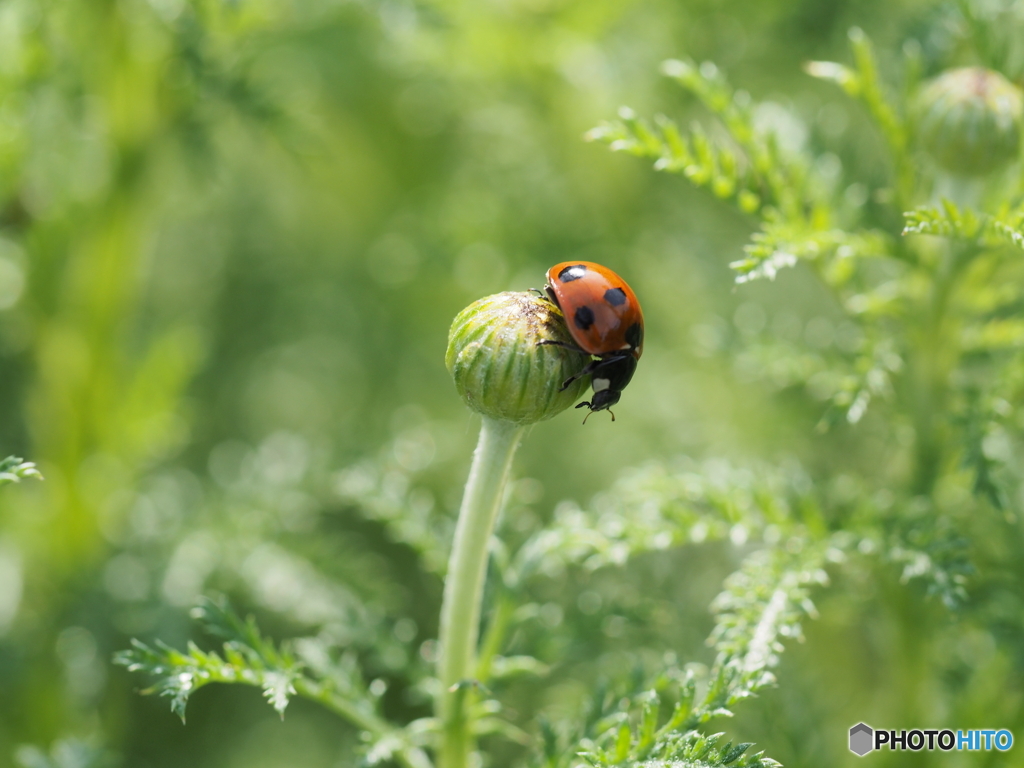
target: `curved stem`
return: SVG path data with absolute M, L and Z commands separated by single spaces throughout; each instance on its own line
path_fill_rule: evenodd
M 437 709 L 443 730 L 438 763 L 441 768 L 465 768 L 474 745 L 467 717 L 473 697 L 472 686 L 479 629 L 482 597 L 488 556 L 488 546 L 514 455 L 524 428 L 508 422 L 497 421 L 484 417 L 461 507 L 445 584 L 440 626 L 440 653 L 438 673 L 442 687 Z
M 962 271 L 980 251 L 976 245 L 954 247 L 939 265 L 933 276 L 933 284 L 915 354 L 911 359 L 912 371 L 915 381 L 911 411 L 915 432 L 915 452 L 913 488 L 916 495 L 931 496 L 946 456 L 944 418 L 940 415 L 945 412 L 949 388 L 949 379 L 960 352 L 956 339 L 957 331 L 951 327 L 950 302 Z
M 335 692 L 328 686 L 305 677 L 301 677 L 293 681 L 296 692 L 299 696 L 318 702 L 332 712 L 349 721 L 357 727 L 373 735 L 374 739 L 382 739 L 397 730 L 387 721 Z M 393 758 L 402 768 L 430 768 L 431 764 L 423 750 L 408 744 L 402 744 L 394 751 Z
M 513 598 L 507 593 L 507 588 L 503 588 L 502 593 L 496 599 L 496 603 L 493 609 L 490 624 L 481 642 L 476 667 L 476 677 L 486 686 L 492 674 L 492 663 L 503 647 L 517 605 Z

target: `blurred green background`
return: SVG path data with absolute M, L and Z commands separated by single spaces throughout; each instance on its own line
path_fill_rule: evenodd
M 354 766 L 355 730 L 312 705 L 296 702 L 282 723 L 254 689 L 209 688 L 195 697 L 184 727 L 159 699 L 136 695 L 142 681 L 108 662 L 134 636 L 181 645 L 191 634 L 188 612 L 201 592 L 221 590 L 280 637 L 327 627 L 377 627 L 363 642 L 367 667 L 387 680 L 436 629 L 441 583 L 338 490 L 357 476 L 365 499 L 450 521 L 475 441 L 476 422 L 457 397 L 442 363 L 448 325 L 460 308 L 488 292 L 539 287 L 550 264 L 574 258 L 603 262 L 625 276 L 643 302 L 648 333 L 644 359 L 611 424 L 599 414 L 583 428 L 575 411 L 534 427 L 518 457 L 513 512 L 527 526 L 567 498 L 586 502 L 623 471 L 658 456 L 724 457 L 736 463 L 797 458 L 839 495 L 846 471 L 872 472 L 881 454 L 872 422 L 819 435 L 820 401 L 750 380 L 742 361 L 716 352 L 767 327 L 819 347 L 842 343 L 844 326 L 826 291 L 799 269 L 770 284 L 735 287 L 727 264 L 740 257 L 754 223 L 685 183 L 581 138 L 622 104 L 688 121 L 701 111 L 657 72 L 662 59 L 683 55 L 715 62 L 740 87 L 774 106 L 763 119 L 791 122 L 784 135 L 830 153 L 865 178 L 886 173 L 882 149 L 860 107 L 800 71 L 807 59 L 846 60 L 846 29 L 858 24 L 873 37 L 885 64 L 912 35 L 932 62 L 949 55 L 945 8 L 913 0 L 489 0 L 477 2 L 382 0 L 0 0 L 0 452 L 36 460 L 46 478 L 0 491 L 0 766 L 13 765 L 18 746 L 79 737 L 119 755 L 124 766 Z M 852 764 L 845 730 L 859 719 L 925 727 L 938 715 L 963 727 L 1022 727 L 1019 660 L 981 629 L 951 648 L 941 645 L 949 615 L 884 569 L 877 580 L 827 592 L 805 645 L 790 650 L 780 670 L 781 687 L 743 709 L 743 734 L 787 765 Z M 580 692 L 602 673 L 627 667 L 641 643 L 707 661 L 708 602 L 738 560 L 732 547 L 642 557 L 622 572 L 599 572 L 583 587 L 553 581 L 545 599 L 551 625 L 573 621 L 589 644 L 542 695 L 529 686 L 510 694 L 524 711 L 543 706 L 572 712 Z M 398 721 L 424 715 L 430 708 L 395 679 L 384 706 Z

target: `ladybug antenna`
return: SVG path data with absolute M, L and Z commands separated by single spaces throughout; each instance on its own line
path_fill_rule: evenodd
M 612 422 L 615 422 L 615 416 L 614 412 L 609 409 L 608 411 L 611 415 L 611 418 Z
M 584 407 L 591 407 L 591 404 L 592 403 L 584 401 L 574 406 L 578 409 Z M 592 408 L 588 414 L 587 414 L 582 423 L 585 425 L 587 420 L 594 411 Z
M 583 422 L 581 423 L 585 425 L 590 416 L 591 415 L 596 411 L 591 410 L 585 417 Z

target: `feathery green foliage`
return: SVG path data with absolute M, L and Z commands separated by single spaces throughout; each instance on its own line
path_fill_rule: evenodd
M 980 247 L 993 248 L 1006 244 L 1012 245 L 1024 250 L 1024 210 L 1002 211 L 990 215 L 976 212 L 970 209 L 962 209 L 949 199 L 943 199 L 940 206 L 922 206 L 906 213 L 903 234 L 927 234 L 971 242 Z
M 673 665 L 655 672 L 654 684 L 631 691 L 612 688 L 601 695 L 584 724 L 547 724 L 534 765 L 569 766 L 580 757 L 594 766 L 636 766 L 660 763 L 769 766 L 775 761 L 709 731 L 707 724 L 776 681 L 773 672 L 786 639 L 800 638 L 802 619 L 815 614 L 810 591 L 827 583 L 825 566 L 852 567 L 868 554 L 897 568 L 903 582 L 920 581 L 952 610 L 964 604 L 966 580 L 973 571 L 968 544 L 940 499 L 928 502 L 955 442 L 938 445 L 940 412 L 913 408 L 916 397 L 962 397 L 941 372 L 920 379 L 921 358 L 934 354 L 934 338 L 956 317 L 980 339 L 1012 333 L 990 304 L 983 309 L 954 301 L 958 274 L 983 257 L 996 269 L 1007 244 L 1019 246 L 1021 215 L 1005 207 L 990 215 L 950 201 L 915 207 L 901 227 L 856 225 L 864 213 L 845 205 L 835 182 L 807 147 L 787 144 L 786 122 L 798 119 L 730 87 L 715 65 L 672 60 L 662 70 L 702 103 L 719 124 L 682 131 L 664 115 L 648 122 L 624 107 L 618 119 L 587 134 L 617 150 L 654 160 L 655 170 L 677 173 L 759 221 L 744 258 L 731 263 L 739 285 L 777 276 L 782 269 L 805 265 L 831 291 L 848 327 L 845 342 L 824 354 L 762 333 L 736 346 L 749 376 L 803 388 L 824 404 L 817 427 L 823 431 L 861 423 L 872 407 L 906 415 L 916 432 L 915 467 L 895 499 L 880 504 L 871 479 L 861 479 L 841 504 L 822 496 L 805 471 L 796 467 L 741 469 L 718 462 L 672 466 L 657 463 L 627 474 L 586 511 L 572 504 L 559 507 L 552 524 L 496 549 L 495 606 L 482 642 L 476 683 L 458 694 L 471 703 L 470 731 L 526 744 L 530 740 L 490 687 L 526 673 L 544 678 L 559 664 L 539 647 L 505 655 L 507 644 L 537 615 L 531 594 L 554 575 L 624 566 L 638 555 L 718 540 L 753 548 L 712 606 L 717 622 L 709 641 L 717 658 L 703 677 Z M 282 712 L 290 694 L 305 695 L 320 682 L 290 655 L 284 655 L 251 633 L 243 645 L 225 647 L 225 660 L 192 647 L 187 654 L 138 646 L 120 661 L 163 676 L 158 688 L 180 713 L 197 680 L 257 684 Z M 893 157 L 891 185 L 869 192 L 868 197 L 894 207 L 918 198 L 931 182 L 915 168 L 908 125 L 885 94 L 871 44 L 861 30 L 850 33 L 854 67 L 818 62 L 808 65 L 810 74 L 837 82 L 867 107 Z M 443 521 L 432 519 L 429 504 L 411 515 L 413 492 L 401 473 L 366 462 L 335 476 L 336 493 L 417 553 L 424 571 L 444 573 Z M 1009 499 L 983 449 L 974 451 L 975 490 L 990 499 Z M 968 336 L 944 338 L 948 370 L 977 363 L 963 342 Z M 432 746 L 438 728 L 428 717 L 409 726 L 419 735 L 414 747 Z M 940 235 L 960 242 L 946 256 L 909 235 Z M 907 511 L 893 518 L 885 512 L 896 505 Z M 380 721 L 372 728 L 390 734 Z M 1008 292 L 1003 303 L 1021 298 Z
M 366 686 L 352 654 L 344 654 L 332 659 L 332 649 L 314 638 L 280 647 L 262 636 L 252 616 L 242 621 L 222 599 L 205 601 L 192 613 L 209 634 L 224 638 L 222 653 L 203 651 L 192 642 L 183 653 L 160 643 L 154 648 L 135 640 L 132 649 L 120 652 L 115 657 L 115 663 L 156 678 L 156 682 L 147 692 L 170 698 L 171 710 L 184 720 L 187 701 L 200 688 L 213 683 L 241 684 L 260 688 L 268 702 L 282 717 L 291 698 L 296 695 L 313 700 L 351 722 L 366 734 L 368 760 L 373 764 L 393 758 L 409 768 L 421 768 L 430 762 L 409 735 L 389 725 L 380 715 L 379 699 L 386 687 L 380 682 Z
M 732 707 L 776 680 L 770 670 L 777 664 L 782 638 L 799 639 L 801 619 L 815 614 L 808 587 L 825 583 L 822 546 L 793 551 L 759 551 L 746 560 L 742 568 L 726 581 L 726 588 L 712 604 L 717 622 L 708 642 L 717 652 L 714 664 L 702 680 L 673 663 L 658 672 L 634 694 L 603 691 L 593 703 L 583 734 L 571 748 L 559 753 L 556 735 L 546 741 L 543 754 L 533 764 L 550 768 L 572 765 L 577 755 L 596 768 L 684 763 L 710 767 L 731 765 L 771 767 L 779 764 L 761 752 L 746 754 L 752 743 L 720 744 L 722 733 L 703 734 L 704 725 L 714 718 L 733 716 Z
M 133 649 L 116 654 L 114 662 L 129 669 L 157 677 L 158 681 L 149 691 L 169 698 L 172 711 L 184 720 L 188 699 L 194 692 L 211 683 L 239 683 L 259 687 L 270 704 L 282 717 L 292 695 L 296 693 L 295 682 L 300 673 L 300 666 L 289 648 L 278 649 L 261 635 L 252 616 L 241 622 L 224 602 L 206 601 L 193 612 L 208 632 L 225 638 L 222 657 L 215 652 L 205 652 L 191 642 L 184 654 L 161 644 L 153 649 L 136 640 Z
M 42 476 L 33 462 L 25 462 L 21 458 L 10 456 L 0 461 L 0 486 L 12 483 L 17 483 L 22 479 L 31 477 L 33 478 L 42 479 Z
M 868 180 L 859 183 L 866 199 L 889 208 L 889 222 L 915 202 L 900 231 L 870 228 L 866 210 L 843 210 L 835 185 L 816 183 L 809 169 L 821 168 L 824 160 L 800 146 L 787 156 L 757 124 L 758 104 L 726 86 L 716 66 L 668 61 L 664 71 L 704 104 L 719 123 L 713 128 L 695 126 L 684 139 L 673 121 L 659 115 L 652 125 L 625 108 L 617 121 L 591 131 L 590 138 L 607 141 L 611 149 L 656 159 L 655 169 L 681 174 L 693 183 L 740 202 L 740 209 L 760 220 L 744 259 L 733 262 L 738 284 L 761 278 L 774 279 L 781 269 L 805 264 L 831 289 L 855 340 L 830 360 L 768 339 L 755 341 L 747 367 L 769 380 L 785 370 L 790 383 L 804 382 L 830 404 L 818 426 L 829 430 L 842 414 L 850 425 L 861 422 L 870 404 L 896 419 L 907 418 L 914 431 L 915 455 L 905 497 L 894 504 L 904 511 L 894 519 L 869 502 L 875 478 L 864 480 L 858 505 L 848 517 L 833 509 L 826 517 L 830 526 L 846 516 L 829 545 L 845 561 L 849 553 L 879 553 L 902 569 L 903 580 L 922 578 L 950 609 L 964 604 L 966 579 L 974 572 L 967 540 L 955 530 L 958 511 L 933 498 L 938 484 L 951 471 L 958 455 L 974 473 L 975 508 L 1006 508 L 1013 492 L 995 481 L 987 450 L 977 446 L 979 397 L 1012 403 L 1006 375 L 1016 365 L 1017 311 L 1024 298 L 1020 285 L 1021 212 L 999 201 L 989 212 L 943 197 L 939 204 L 917 202 L 947 189 L 967 200 L 979 200 L 976 189 L 945 177 L 919 155 L 907 117 L 886 92 L 872 44 L 861 29 L 850 32 L 853 66 L 818 61 L 806 65 L 808 74 L 834 82 L 863 104 L 890 152 L 890 177 L 873 191 Z M 786 584 L 804 589 L 797 571 L 784 572 L 777 591 L 753 562 L 734 576 L 719 605 L 757 595 L 769 605 L 788 606 Z M 747 614 L 740 604 L 733 625 L 719 624 L 719 644 L 735 633 L 740 643 L 762 648 L 754 658 L 769 657 L 778 648 L 754 642 L 771 608 Z M 611 765 L 625 759 L 633 742 L 626 731 L 614 748 L 603 748 L 594 764 Z M 735 687 L 722 682 L 724 702 L 755 692 L 760 685 L 753 677 Z M 1002 274 L 1011 284 L 983 289 L 978 282 Z M 914 235 L 935 235 L 950 242 L 937 245 L 910 238 Z M 1018 200 L 1024 191 L 1017 180 L 1005 199 Z M 744 667 L 733 662 L 718 667 L 720 676 Z M 911 90 L 920 72 L 909 65 L 907 90 Z M 757 194 L 758 205 L 743 205 L 743 197 Z M 992 378 L 988 387 L 977 383 L 982 371 Z M 825 539 L 803 543 L 814 551 Z M 715 145 L 706 144 L 707 135 L 717 136 Z
M 15 754 L 15 759 L 21 768 L 115 768 L 118 764 L 117 758 L 109 751 L 81 739 L 70 738 L 57 741 L 48 753 L 28 745 L 20 747 Z
M 63 3 L 14 0 L 0 6 L 0 357 L 4 439 L 47 467 L 48 483 L 0 495 L 0 667 L 10 684 L 0 705 L 0 763 L 25 740 L 15 759 L 28 768 L 123 765 L 433 765 L 439 761 L 437 618 L 472 429 L 442 370 L 439 344 L 456 309 L 487 294 L 536 286 L 551 263 L 576 258 L 603 261 L 629 280 L 644 304 L 649 346 L 613 424 L 559 417 L 527 435 L 491 547 L 475 673 L 454 686 L 482 764 L 548 768 L 827 765 L 843 760 L 842 731 L 878 702 L 892 718 L 954 728 L 980 721 L 1024 729 L 1024 570 L 1017 555 L 1024 509 L 1024 244 L 1024 181 L 1019 160 L 983 177 L 950 177 L 928 154 L 913 107 L 922 80 L 978 62 L 1021 83 L 1024 19 L 1019 3 L 886 4 L 868 17 L 824 2 L 690 5 L 607 0 L 486 4 L 233 2 Z M 578 141 L 582 128 L 622 99 L 665 105 L 649 118 L 628 107 L 586 135 L 617 153 Z M 176 650 L 157 639 L 186 636 L 186 609 L 211 592 L 230 593 L 232 603 L 203 601 L 194 615 L 205 638 Z M 141 678 L 182 717 L 192 701 L 187 729 L 164 708 L 129 705 Z M 38 475 L 30 462 L 0 462 L 0 485 Z M 838 59 L 792 65 L 795 50 Z M 193 695 L 216 705 L 200 723 Z M 878 698 L 879 679 L 899 680 Z
M 553 575 L 575 565 L 589 572 L 610 565 L 620 566 L 640 553 L 730 539 L 738 545 L 767 536 L 773 541 L 805 531 L 808 526 L 822 531 L 823 523 L 817 501 L 809 491 L 810 481 L 798 466 L 737 468 L 724 461 L 708 461 L 698 464 L 685 458 L 672 465 L 654 463 L 627 473 L 585 511 L 572 504 L 563 504 L 556 512 L 554 524 L 537 532 L 519 548 L 504 578 L 514 584 L 536 573 Z

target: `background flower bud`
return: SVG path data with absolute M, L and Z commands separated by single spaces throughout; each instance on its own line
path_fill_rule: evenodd
M 950 70 L 923 85 L 917 96 L 915 105 L 918 118 L 918 132 L 922 145 L 942 168 L 958 175 L 973 176 L 989 173 L 1012 161 L 1018 155 L 1024 100 L 1020 89 L 998 72 L 978 67 Z
M 548 301 L 531 293 L 506 292 L 479 299 L 458 314 L 451 327 L 445 364 L 453 377 L 457 389 L 470 408 L 491 418 L 526 425 L 550 418 L 572 405 L 581 397 L 589 382 L 589 376 L 578 380 L 563 391 L 558 391 L 564 381 L 588 364 L 589 356 L 552 345 L 539 346 L 537 342 L 547 339 L 573 343 L 559 310 Z

